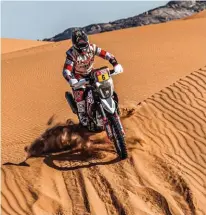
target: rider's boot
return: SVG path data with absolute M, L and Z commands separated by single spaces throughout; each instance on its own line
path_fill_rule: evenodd
M 88 122 L 88 118 L 86 114 L 85 104 L 85 100 L 83 100 L 79 102 L 76 102 L 78 111 L 78 115 L 80 123 L 82 126 L 87 126 Z

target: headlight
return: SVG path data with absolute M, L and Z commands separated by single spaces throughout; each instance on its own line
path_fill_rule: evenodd
M 113 82 L 111 78 L 110 79 L 104 82 L 99 85 L 98 89 L 103 99 L 104 98 L 108 98 L 112 96 L 113 94 L 113 87 L 114 89 L 113 84 Z

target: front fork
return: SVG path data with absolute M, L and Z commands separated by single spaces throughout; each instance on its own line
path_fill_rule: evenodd
M 118 120 L 121 131 L 123 135 L 124 136 L 125 136 L 125 132 L 122 125 L 119 115 L 116 110 L 114 114 L 114 115 L 117 120 Z
M 112 142 L 113 139 L 113 135 L 112 130 L 107 117 L 105 113 L 104 109 L 101 103 L 99 105 L 101 113 L 102 114 L 104 127 L 106 131 L 108 137 Z
M 101 103 L 98 105 L 100 106 L 100 110 L 102 114 L 103 118 L 103 121 L 104 127 L 108 136 L 110 140 L 113 140 L 113 134 L 112 129 L 109 122 L 104 110 L 104 109 Z M 125 136 L 125 133 L 121 123 L 120 118 L 116 110 L 114 114 L 114 115 L 117 120 L 118 120 L 120 127 L 120 128 L 122 132 L 123 136 Z

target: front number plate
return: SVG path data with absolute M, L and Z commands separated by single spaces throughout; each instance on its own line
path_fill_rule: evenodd
M 105 81 L 109 79 L 109 77 L 108 73 L 105 73 L 97 76 L 99 82 L 101 82 Z

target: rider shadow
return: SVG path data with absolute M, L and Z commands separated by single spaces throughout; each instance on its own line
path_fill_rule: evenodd
M 56 155 L 48 155 L 44 158 L 43 162 L 50 167 L 60 171 L 67 171 L 80 169 L 87 168 L 95 166 L 114 164 L 120 161 L 119 157 L 116 157 L 108 161 L 104 161 L 101 159 L 99 151 L 103 152 L 105 151 L 110 152 L 114 150 L 107 150 L 103 149 L 93 150 L 89 152 L 87 151 L 82 151 L 81 149 L 77 149 L 75 150 L 69 151 Z M 57 161 L 58 165 L 54 163 Z

